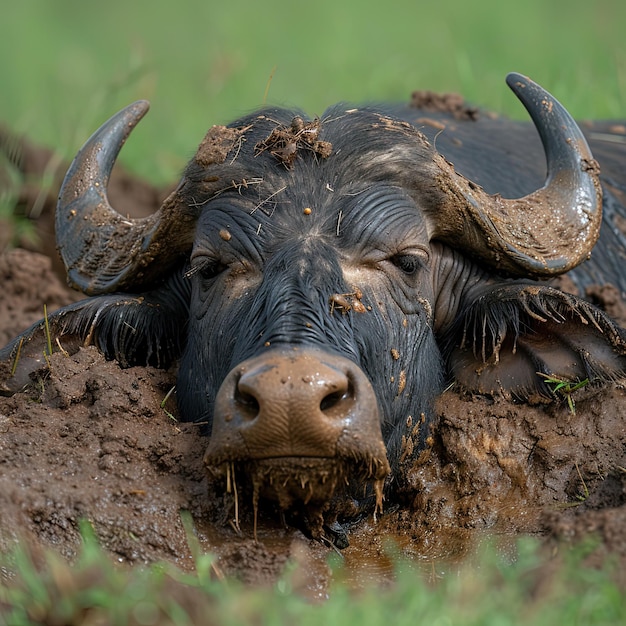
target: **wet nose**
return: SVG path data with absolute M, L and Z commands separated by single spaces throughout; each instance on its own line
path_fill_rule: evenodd
M 309 357 L 294 359 L 277 359 L 272 363 L 260 362 L 244 373 L 236 386 L 233 404 L 242 434 L 253 456 L 271 448 L 281 455 L 298 456 L 325 456 L 334 454 L 337 441 L 354 411 L 356 403 L 355 389 L 348 375 L 334 364 L 312 362 Z M 276 448 L 277 442 L 282 442 L 280 446 L 284 451 Z
M 371 384 L 357 365 L 340 356 L 309 349 L 283 349 L 250 359 L 231 371 L 220 388 L 216 400 L 213 429 L 207 457 L 260 459 L 278 457 L 334 457 L 339 453 L 360 456 L 360 452 L 384 454 L 377 402 Z

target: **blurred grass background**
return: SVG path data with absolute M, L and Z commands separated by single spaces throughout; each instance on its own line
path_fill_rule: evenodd
M 82 0 L 21 0 L 3 5 L 0 27 L 0 120 L 70 158 L 101 121 L 134 99 L 148 98 L 153 109 L 122 153 L 122 160 L 134 171 L 158 183 L 173 181 L 211 124 L 226 123 L 264 103 L 295 105 L 316 116 L 336 101 L 406 100 L 415 88 L 460 92 L 470 101 L 522 118 L 524 113 L 502 81 L 511 69 L 527 74 L 553 92 L 576 117 L 626 117 L 626 3 L 621 0 L 527 0 L 515 4 L 498 0 L 378 1 L 229 0 L 220 3 L 211 0 L 86 2 Z

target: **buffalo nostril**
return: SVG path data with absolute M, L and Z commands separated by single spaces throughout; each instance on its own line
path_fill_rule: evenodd
M 330 417 L 341 417 L 343 413 L 343 409 L 350 400 L 354 398 L 354 389 L 352 383 L 348 379 L 346 386 L 335 390 L 329 393 L 323 397 L 320 403 L 320 411 Z
M 343 400 L 346 396 L 346 392 L 333 392 L 322 399 L 320 403 L 320 410 L 325 413 L 329 411 Z
M 257 399 L 251 394 L 241 390 L 237 384 L 235 390 L 235 394 L 234 398 L 236 406 L 240 414 L 244 419 L 252 421 L 258 417 L 260 409 Z

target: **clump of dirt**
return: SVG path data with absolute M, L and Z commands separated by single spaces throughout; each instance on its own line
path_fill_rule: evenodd
M 259 154 L 267 150 L 288 169 L 292 168 L 300 150 L 309 151 L 322 158 L 327 158 L 332 153 L 332 143 L 318 139 L 321 125 L 320 119 L 316 119 L 310 122 L 305 122 L 301 117 L 295 116 L 289 127 L 279 126 L 273 129 L 268 137 L 255 146 L 255 154 Z
M 621 506 L 626 503 L 621 484 L 623 463 L 626 459 L 626 432 L 624 425 L 625 391 L 619 387 L 600 388 L 588 387 L 576 392 L 575 414 L 567 402 L 539 406 L 517 405 L 500 398 L 495 399 L 448 392 L 441 396 L 436 407 L 439 417 L 432 458 L 426 463 L 407 472 L 407 481 L 415 497 L 411 506 L 415 517 L 423 517 L 423 524 L 459 525 L 466 528 L 496 529 L 500 532 L 539 532 L 545 512 L 564 510 L 572 506 L 592 508 Z M 433 497 L 442 488 L 443 494 Z M 451 489 L 455 499 L 449 499 Z
M 237 129 L 229 128 L 224 126 L 216 125 L 209 129 L 199 146 L 194 159 L 201 167 L 206 168 L 213 164 L 220 164 L 224 162 L 228 153 L 241 138 L 246 129 Z
M 40 254 L 31 253 L 21 249 L 15 249 L 0 255 L 0 281 L 3 293 L 0 299 L 0 345 L 4 346 L 17 335 L 44 316 L 43 304 L 47 305 L 48 311 L 52 311 L 79 299 L 81 295 L 68 289 L 53 272 L 51 258 Z
M 443 94 L 426 90 L 416 90 L 411 95 L 410 107 L 420 109 L 425 111 L 447 113 L 451 114 L 455 119 L 462 120 L 477 120 L 480 113 L 478 107 L 468 105 L 460 94 L 452 93 L 447 93 Z
M 626 327 L 626 302 L 621 299 L 619 290 L 614 285 L 590 285 L 585 291 L 585 297 L 603 310 L 623 327 Z
M 56 546 L 62 554 L 72 558 L 78 541 L 78 523 L 82 517 L 92 522 L 99 537 L 120 560 L 135 562 L 165 557 L 182 563 L 189 555 L 184 532 L 177 512 L 180 507 L 198 511 L 203 502 L 198 485 L 204 477 L 201 464 L 180 464 L 180 458 L 194 456 L 191 451 L 200 444 L 194 427 L 178 425 L 159 408 L 161 402 L 172 385 L 172 375 L 159 370 L 122 370 L 114 363 L 104 361 L 94 349 L 83 349 L 70 359 L 58 353 L 51 357 L 51 371 L 24 393 L 2 400 L 0 411 L 2 421 L 0 499 L 3 512 L 1 535 L 5 542 L 17 529 L 26 530 L 46 543 Z M 185 483 L 185 488 L 177 491 L 167 488 L 171 482 Z M 157 422 L 159 435 L 153 430 Z
M 207 441 L 197 425 L 176 422 L 175 370 L 162 371 L 147 367 L 122 369 L 89 347 L 72 356 L 52 355 L 50 373 L 41 373 L 25 391 L 0 400 L 0 550 L 25 535 L 39 545 L 52 546 L 71 561 L 80 547 L 79 521 L 90 520 L 105 550 L 122 563 L 172 562 L 186 570 L 194 567 L 182 510 L 189 513 L 200 548 L 216 554 L 218 571 L 256 584 L 274 581 L 289 560 L 297 564 L 296 587 L 314 597 L 321 597 L 330 575 L 325 561 L 333 547 L 310 539 L 270 509 L 260 511 L 255 535 L 253 514 L 241 510 L 236 518 L 232 499 L 213 491 L 202 464 Z M 507 538 L 527 533 L 545 536 L 551 541 L 577 539 L 594 532 L 599 538 L 598 557 L 609 552 L 626 566 L 626 544 L 623 533 L 626 511 L 626 391 L 615 384 L 601 388 L 589 386 L 575 392 L 575 414 L 566 402 L 536 407 L 447 390 L 436 404 L 439 421 L 430 449 L 416 462 L 405 462 L 393 498 L 384 502 L 384 514 L 360 520 L 348 529 L 349 546 L 342 551 L 347 568 L 357 584 L 365 578 L 383 580 L 393 576 L 388 547 L 392 542 L 400 553 L 424 563 L 460 560 L 488 534 Z M 50 311 L 77 298 L 53 273 L 49 258 L 17 249 L 0 256 L 0 336 L 6 340 L 42 316 L 44 301 Z M 297 149 L 312 147 L 301 135 L 298 124 L 287 132 Z M 590 295 L 608 306 L 611 290 L 605 287 Z

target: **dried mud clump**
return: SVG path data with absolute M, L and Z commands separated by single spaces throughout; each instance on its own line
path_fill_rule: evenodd
M 450 113 L 455 119 L 462 120 L 477 120 L 479 116 L 479 108 L 466 104 L 463 98 L 459 94 L 451 93 L 442 94 L 426 90 L 419 90 L 412 93 L 410 107 L 420 109 L 432 112 Z
M 219 125 L 215 125 L 209 129 L 199 146 L 194 159 L 201 167 L 206 168 L 214 164 L 220 164 L 224 162 L 229 152 L 231 151 L 246 129 L 235 129 Z
M 300 151 L 308 151 L 322 158 L 328 158 L 332 151 L 332 143 L 318 139 L 321 126 L 320 120 L 316 119 L 310 122 L 305 122 L 301 117 L 295 116 L 289 127 L 279 126 L 273 129 L 269 136 L 255 146 L 255 155 L 267 151 L 288 169 L 292 168 Z

